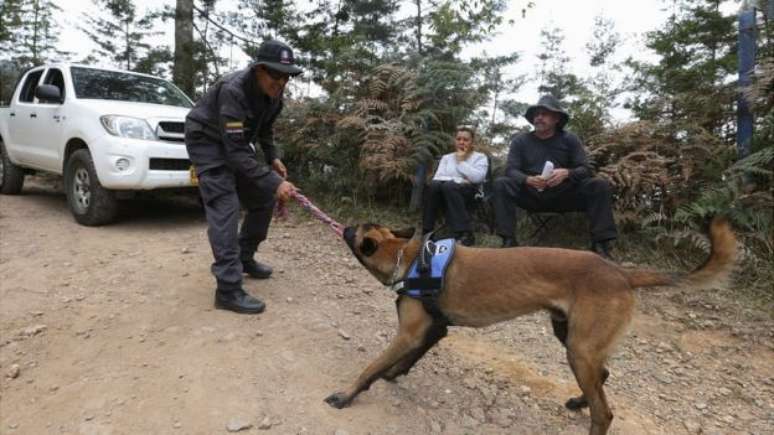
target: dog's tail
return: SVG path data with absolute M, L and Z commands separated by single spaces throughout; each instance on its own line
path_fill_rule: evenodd
M 736 237 L 727 219 L 720 217 L 714 217 L 710 224 L 709 233 L 711 244 L 711 252 L 705 263 L 689 274 L 672 274 L 643 270 L 623 270 L 629 281 L 631 287 L 669 286 L 686 287 L 690 286 L 703 287 L 721 286 L 726 283 L 736 262 L 737 252 L 736 248 L 737 242 Z

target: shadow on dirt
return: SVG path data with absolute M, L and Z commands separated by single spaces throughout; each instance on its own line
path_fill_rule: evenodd
M 194 189 L 172 189 L 166 190 L 139 192 L 122 192 L 118 193 L 119 201 L 119 210 L 116 221 L 106 227 L 118 226 L 124 228 L 156 226 L 163 227 L 167 226 L 173 227 L 203 224 L 205 222 L 203 209 L 198 198 L 198 191 Z M 23 197 L 25 201 L 36 203 L 53 214 L 65 216 L 70 215 L 61 179 L 53 176 L 28 176 L 23 190 L 19 197 Z
M 154 226 L 165 227 L 173 227 L 197 225 L 206 223 L 203 209 L 194 198 L 185 196 L 181 197 L 157 198 L 138 198 L 120 201 L 119 212 L 116 222 L 112 225 L 118 225 L 126 228 Z

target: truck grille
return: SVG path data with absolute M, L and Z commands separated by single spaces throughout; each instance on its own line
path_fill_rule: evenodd
M 184 171 L 188 171 L 192 164 L 190 160 L 186 159 L 153 158 L 151 158 L 149 165 L 151 170 L 161 170 Z
M 164 121 L 159 123 L 159 127 L 166 132 L 177 133 L 184 133 L 184 123 L 180 122 L 170 122 Z
M 184 123 L 182 122 L 163 121 L 158 123 L 156 130 L 156 134 L 160 140 L 176 142 L 184 142 Z

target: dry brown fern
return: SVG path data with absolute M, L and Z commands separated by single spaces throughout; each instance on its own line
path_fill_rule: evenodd
M 590 159 L 600 176 L 610 181 L 615 190 L 615 208 L 619 219 L 638 221 L 654 212 L 672 214 L 682 202 L 696 194 L 704 180 L 700 176 L 702 167 L 723 153 L 729 147 L 713 136 L 694 126 L 683 127 L 639 121 L 607 131 L 590 139 L 588 145 Z

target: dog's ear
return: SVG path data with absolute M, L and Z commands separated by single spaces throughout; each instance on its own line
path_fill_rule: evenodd
M 393 235 L 396 237 L 401 238 L 405 238 L 407 239 L 412 238 L 415 232 L 415 228 L 414 227 L 410 227 L 410 228 L 392 231 Z
M 360 252 L 363 256 L 368 257 L 372 255 L 377 250 L 378 246 L 376 241 L 369 237 L 367 237 L 362 240 L 360 247 Z

